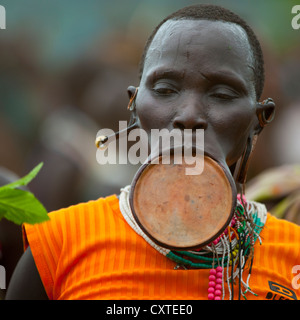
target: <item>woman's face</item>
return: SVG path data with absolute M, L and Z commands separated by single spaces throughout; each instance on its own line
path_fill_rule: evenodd
M 253 55 L 245 31 L 236 24 L 203 20 L 169 20 L 161 26 L 150 46 L 147 55 L 136 101 L 136 111 L 142 128 L 151 136 L 151 129 L 161 129 L 166 128 L 170 130 L 176 128 L 183 129 L 204 129 L 205 151 L 209 152 L 216 159 L 227 163 L 228 167 L 236 162 L 243 152 L 248 138 L 253 132 L 258 123 L 256 112 L 257 105 L 255 91 L 253 65 Z

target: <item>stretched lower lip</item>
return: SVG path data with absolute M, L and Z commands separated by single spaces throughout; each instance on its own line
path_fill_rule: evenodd
M 198 177 L 192 176 L 188 176 L 184 173 L 185 165 L 176 167 L 171 165 L 169 166 L 145 164 L 138 171 L 132 183 L 130 195 L 130 204 L 135 220 L 142 229 L 154 242 L 166 248 L 177 250 L 199 248 L 209 243 L 219 235 L 229 223 L 234 212 L 236 193 L 234 184 L 230 174 L 223 170 L 221 165 L 206 155 L 204 158 L 206 168 L 203 175 Z

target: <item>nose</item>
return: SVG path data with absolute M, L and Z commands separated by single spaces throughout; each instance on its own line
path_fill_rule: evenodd
M 194 105 L 190 105 L 182 108 L 178 114 L 175 117 L 173 121 L 173 127 L 180 130 L 189 129 L 195 130 L 198 129 L 202 129 L 206 130 L 208 125 L 207 121 L 206 120 L 200 113 L 198 109 Z

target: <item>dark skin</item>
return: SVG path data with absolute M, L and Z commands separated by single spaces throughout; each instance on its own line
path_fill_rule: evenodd
M 252 52 L 244 30 L 235 24 L 197 20 L 181 20 L 179 21 L 168 21 L 160 28 L 148 50 L 143 74 L 136 99 L 136 112 L 140 126 L 149 133 L 152 128 L 160 129 L 165 128 L 170 130 L 174 128 L 185 129 L 205 129 L 205 150 L 229 167 L 235 164 L 244 151 L 248 139 L 259 133 L 258 115 L 265 111 L 274 112 L 274 103 L 268 103 L 264 105 L 257 102 L 254 83 L 253 62 Z M 7 299 L 40 299 L 47 298 L 30 250 L 25 252 L 16 269 L 6 296 Z M 129 86 L 128 91 L 130 96 L 134 95 L 135 87 Z
M 257 133 L 258 123 L 257 113 L 271 108 L 270 113 L 274 108 L 274 104 L 261 105 L 257 101 L 255 93 L 252 52 L 245 31 L 237 25 L 229 23 L 193 20 L 168 21 L 160 28 L 149 48 L 145 64 L 144 70 L 136 100 L 136 111 L 142 128 L 149 133 L 152 128 L 160 129 L 165 128 L 171 130 L 175 128 L 184 129 L 205 129 L 205 150 L 225 165 L 231 166 L 239 159 L 245 148 L 248 137 L 252 138 Z M 135 87 L 129 87 L 130 95 L 134 93 Z

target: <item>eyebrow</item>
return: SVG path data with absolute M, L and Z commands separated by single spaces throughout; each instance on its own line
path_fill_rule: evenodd
M 177 80 L 180 79 L 184 80 L 185 73 L 184 71 L 174 70 L 159 69 L 155 69 L 154 71 L 149 73 L 149 76 L 147 76 L 148 80 L 148 81 L 152 82 L 155 80 L 157 80 L 165 78 Z

